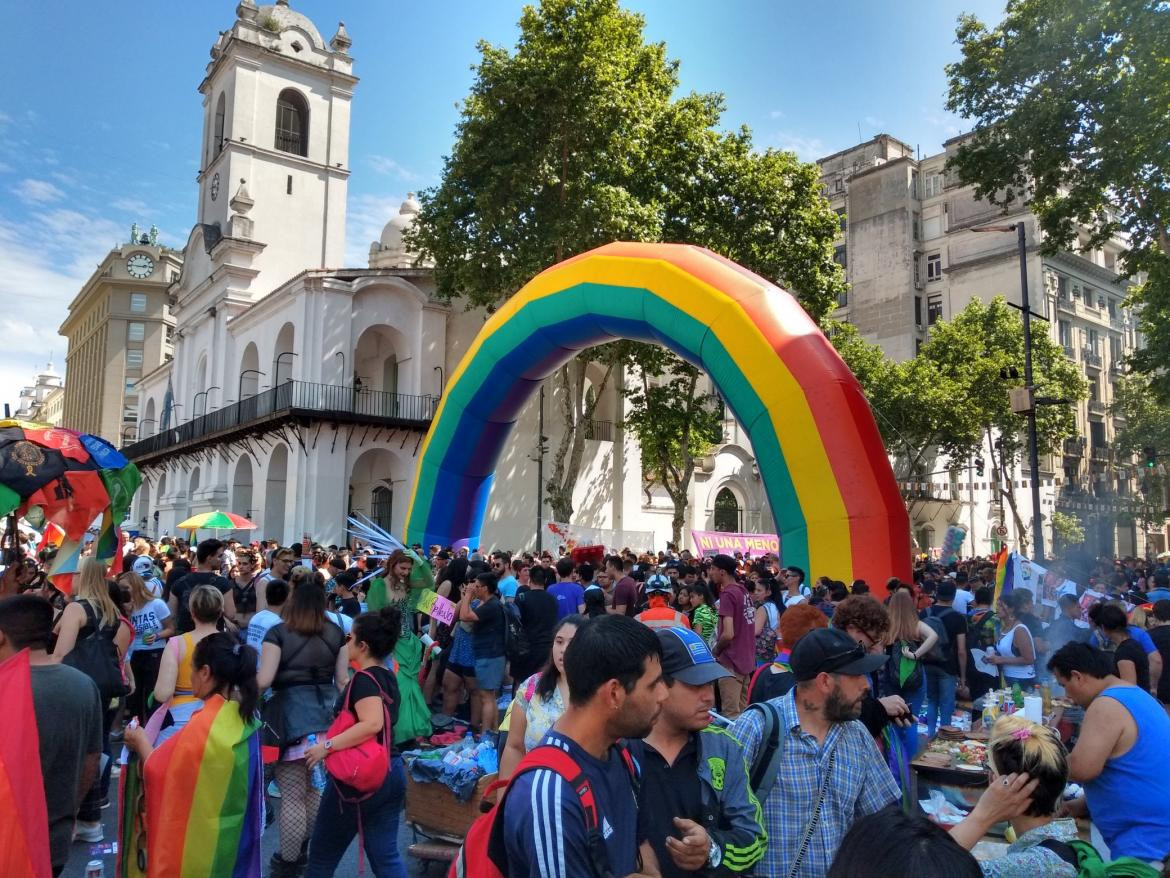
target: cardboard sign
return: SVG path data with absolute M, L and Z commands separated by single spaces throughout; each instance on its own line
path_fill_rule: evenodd
M 755 534 L 692 530 L 693 539 L 700 555 L 709 555 L 724 554 L 733 555 L 737 552 L 757 557 L 767 554 L 780 555 L 780 542 L 777 534 Z
M 439 622 L 448 625 L 453 625 L 455 620 L 456 604 L 441 596 L 431 589 L 424 589 L 420 595 L 417 607 L 418 611 L 430 616 Z

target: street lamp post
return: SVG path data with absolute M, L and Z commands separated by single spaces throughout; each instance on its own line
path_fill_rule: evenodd
M 285 357 L 298 357 L 297 353 L 289 351 L 286 351 L 276 356 L 274 360 L 274 373 L 273 386 L 276 386 L 279 382 L 279 371 L 282 359 Z M 288 380 L 291 380 L 291 373 L 290 375 Z
M 1009 225 L 976 227 L 970 230 L 977 232 L 1016 232 L 1021 284 L 1021 297 L 1020 308 L 1022 312 L 1024 339 L 1024 383 L 1030 398 L 1034 394 L 1030 304 L 1026 252 L 1026 225 L 1022 220 Z M 1035 403 L 1033 398 L 1026 412 L 1028 431 L 1030 482 L 1033 513 L 1033 557 L 1038 561 L 1044 561 L 1044 544 L 1040 498 L 1038 443 Z
M 253 373 L 259 377 L 263 377 L 264 373 L 257 369 L 245 369 L 240 374 L 238 384 L 238 399 L 242 402 L 243 399 L 242 386 L 243 381 L 246 375 Z
M 198 408 L 197 402 L 201 396 L 204 397 L 204 406 L 202 414 L 206 416 L 207 410 L 207 397 L 211 391 L 222 389 L 218 386 L 214 386 L 195 394 L 193 398 L 193 412 L 192 419 L 199 416 L 194 413 Z

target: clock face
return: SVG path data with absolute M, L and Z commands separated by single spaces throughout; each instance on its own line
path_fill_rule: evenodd
M 216 200 L 220 186 L 220 176 L 218 172 L 214 174 L 214 175 L 210 184 L 210 196 L 213 201 Z
M 143 279 L 148 277 L 154 272 L 154 263 L 150 256 L 144 253 L 136 253 L 128 258 L 126 265 L 128 273 L 133 277 L 137 279 Z

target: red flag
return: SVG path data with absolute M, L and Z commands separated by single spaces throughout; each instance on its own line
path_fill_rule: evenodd
M 50 858 L 47 809 L 40 763 L 38 730 L 33 705 L 29 657 L 27 649 L 0 664 L 0 704 L 4 705 L 7 718 L 4 734 L 0 735 L 0 874 L 8 878 L 49 878 L 52 874 Z

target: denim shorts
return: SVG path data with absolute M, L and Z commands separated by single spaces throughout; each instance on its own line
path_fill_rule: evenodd
M 475 675 L 478 686 L 481 690 L 492 691 L 499 691 L 502 687 L 506 661 L 504 656 L 475 660 Z

